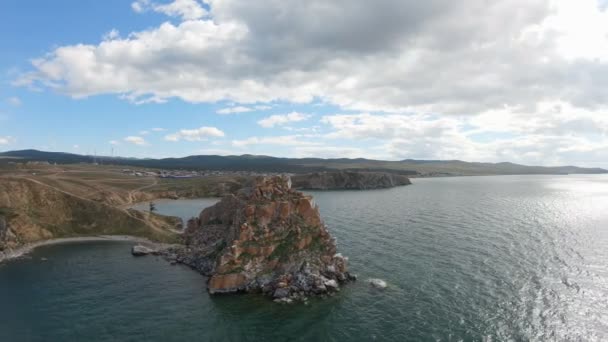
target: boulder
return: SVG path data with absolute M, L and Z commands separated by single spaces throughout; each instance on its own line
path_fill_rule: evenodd
M 332 291 L 338 290 L 339 286 L 336 280 L 331 279 L 324 282 L 325 287 L 329 290 Z
M 232 273 L 234 274 L 216 275 L 212 276 L 208 284 L 208 290 L 211 294 L 220 293 L 231 293 L 241 291 L 245 289 L 246 282 L 247 280 L 244 275 L 236 273 Z
M 387 287 L 387 283 L 383 280 L 379 279 L 369 279 L 369 284 L 373 287 L 379 289 L 384 289 Z
M 290 294 L 290 289 L 288 288 L 277 288 L 274 292 L 273 297 L 278 299 L 288 297 Z
M 155 251 L 143 245 L 135 245 L 132 247 L 132 251 L 131 251 L 133 256 L 143 256 L 151 254 Z

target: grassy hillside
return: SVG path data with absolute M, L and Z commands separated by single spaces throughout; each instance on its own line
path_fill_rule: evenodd
M 155 241 L 170 242 L 176 241 L 176 236 L 170 229 L 174 227 L 177 222 L 172 218 L 165 218 L 160 216 L 148 217 L 142 214 L 128 211 L 77 196 L 30 179 L 5 177 L 0 179 L 0 214 L 7 223 L 8 231 L 3 234 L 5 240 L 0 242 L 0 247 L 14 247 L 25 243 L 54 238 L 100 235 L 130 235 L 148 238 Z
M 31 150 L 0 153 L 0 171 L 2 166 L 12 162 L 41 161 L 62 164 L 90 163 L 94 160 L 106 164 L 142 167 L 145 168 L 240 171 L 305 173 L 321 171 L 350 170 L 363 171 L 381 171 L 413 176 L 440 176 L 473 175 L 528 174 L 561 174 L 578 173 L 585 174 L 608 173 L 608 171 L 600 168 L 583 168 L 572 166 L 548 167 L 528 166 L 511 163 L 479 163 L 454 160 L 444 161 L 407 160 L 399 161 L 388 161 L 364 159 L 360 159 L 280 158 L 248 155 L 236 156 L 192 156 L 181 158 L 151 159 L 135 159 L 83 156 L 74 154 L 47 152 Z

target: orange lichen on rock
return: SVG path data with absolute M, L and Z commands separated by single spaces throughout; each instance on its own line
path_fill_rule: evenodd
M 292 189 L 289 177 L 260 177 L 248 188 L 243 189 L 236 194 L 227 196 L 215 205 L 202 211 L 198 220 L 189 224 L 185 234 L 186 249 L 177 260 L 190 265 L 211 276 L 208 287 L 210 293 L 225 293 L 241 291 L 261 291 L 280 299 L 296 295 L 327 292 L 325 281 L 345 282 L 353 279 L 346 269 L 347 259 L 336 253 L 335 239 L 330 236 L 320 216 L 319 211 L 312 198 Z

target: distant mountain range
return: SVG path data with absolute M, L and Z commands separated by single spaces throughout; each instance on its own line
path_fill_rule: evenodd
M 20 150 L 0 153 L 0 163 L 36 161 L 63 164 L 92 163 L 96 162 L 106 164 L 149 168 L 233 171 L 282 172 L 299 173 L 342 170 L 373 171 L 380 171 L 412 176 L 438 176 L 483 175 L 536 174 L 593 174 L 608 173 L 608 170 L 597 168 L 584 168 L 572 166 L 547 167 L 535 166 L 528 166 L 505 162 L 501 163 L 487 163 L 467 162 L 456 160 L 416 160 L 408 159 L 400 161 L 387 161 L 358 158 L 354 159 L 341 158 L 337 159 L 305 158 L 281 158 L 266 156 L 249 155 L 231 156 L 205 155 L 190 156 L 181 158 L 144 159 L 83 155 L 59 152 L 49 152 L 34 150 Z

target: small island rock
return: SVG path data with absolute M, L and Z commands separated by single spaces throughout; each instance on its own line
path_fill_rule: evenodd
M 369 282 L 372 287 L 379 289 L 384 289 L 387 287 L 387 283 L 383 280 L 379 279 L 369 279 Z
M 286 299 L 304 301 L 308 295 L 317 294 L 321 295 L 337 291 L 340 284 L 353 280 L 347 269 L 347 258 L 336 252 L 336 244 L 320 217 L 319 210 L 312 198 L 292 189 L 290 177 L 258 177 L 251 186 L 243 189 L 234 195 L 228 195 L 215 205 L 203 210 L 198 218 L 189 221 L 184 234 L 184 246 L 168 252 L 176 255 L 175 261 L 188 265 L 209 277 L 208 290 L 211 294 L 242 292 L 259 292 L 282 302 Z

